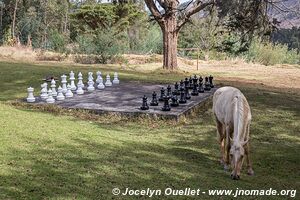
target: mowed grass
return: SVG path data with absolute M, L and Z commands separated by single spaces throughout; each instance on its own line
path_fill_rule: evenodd
M 144 120 L 139 121 L 135 120 L 125 121 L 112 119 L 111 123 L 99 120 L 83 120 L 75 117 L 44 112 L 12 106 L 5 101 L 25 97 L 27 86 L 32 85 L 39 90 L 40 79 L 51 72 L 56 76 L 71 70 L 85 72 L 92 70 L 97 71 L 96 67 L 92 68 L 80 66 L 56 66 L 8 63 L 0 63 L 1 82 L 0 125 L 0 199 L 149 199 L 144 196 L 131 197 L 127 196 L 113 196 L 111 190 L 116 186 L 123 191 L 128 187 L 132 189 L 164 189 L 170 187 L 176 189 L 183 189 L 187 187 L 204 190 L 213 189 L 295 189 L 299 190 L 300 164 L 299 160 L 300 142 L 299 132 L 300 128 L 300 100 L 299 95 L 275 91 L 263 88 L 255 88 L 251 85 L 236 83 L 226 83 L 240 88 L 247 97 L 252 109 L 253 119 L 251 130 L 251 153 L 255 175 L 251 177 L 246 175 L 244 167 L 240 181 L 234 181 L 230 179 L 230 172 L 224 172 L 219 163 L 219 147 L 216 141 L 216 131 L 211 109 L 201 112 L 197 116 L 177 124 L 172 122 Z M 175 74 L 162 72 L 144 73 L 124 70 L 120 72 L 121 79 L 151 82 L 165 82 L 177 80 L 185 75 L 180 73 Z M 201 195 L 198 199 L 228 199 L 224 197 Z M 176 197 L 158 196 L 151 199 L 174 199 Z M 286 199 L 286 197 L 276 196 L 265 199 Z M 100 71 L 110 71 L 109 67 L 102 66 Z M 258 199 L 258 197 L 246 197 L 239 199 Z M 191 199 L 184 196 L 175 199 Z

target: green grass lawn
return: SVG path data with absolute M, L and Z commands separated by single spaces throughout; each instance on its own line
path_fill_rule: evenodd
M 134 189 L 163 189 L 170 187 L 177 189 L 183 189 L 187 187 L 204 190 L 213 189 L 295 189 L 299 190 L 300 164 L 299 160 L 300 144 L 300 99 L 299 95 L 259 88 L 246 84 L 228 83 L 240 88 L 248 99 L 252 109 L 253 119 L 251 130 L 252 157 L 255 175 L 251 177 L 246 175 L 244 168 L 240 182 L 231 180 L 229 172 L 224 172 L 219 163 L 219 149 L 216 139 L 216 131 L 211 109 L 200 113 L 196 116 L 178 124 L 157 120 L 152 122 L 146 119 L 139 122 L 135 120 L 130 121 L 114 120 L 84 120 L 71 116 L 54 114 L 11 105 L 6 101 L 26 97 L 26 89 L 30 84 L 39 91 L 42 78 L 50 72 L 57 76 L 70 70 L 86 72 L 93 69 L 87 67 L 77 66 L 73 67 L 7 63 L 1 62 L 0 67 L 0 101 L 0 178 L 0 199 L 130 199 L 134 197 L 113 196 L 111 191 L 115 186 L 123 190 L 127 187 Z M 120 74 L 121 79 L 152 82 L 165 82 L 177 80 L 184 75 L 179 73 L 174 74 L 162 72 L 144 73 L 123 70 Z M 198 199 L 227 199 L 224 197 L 213 197 L 202 195 Z M 277 196 L 269 199 L 286 199 L 286 197 Z M 243 197 L 240 199 L 258 199 L 258 197 Z M 101 71 L 109 71 L 109 67 L 101 67 Z M 135 199 L 148 199 L 148 197 L 139 196 Z M 177 199 L 191 199 L 186 196 Z M 169 197 L 160 196 L 161 200 Z

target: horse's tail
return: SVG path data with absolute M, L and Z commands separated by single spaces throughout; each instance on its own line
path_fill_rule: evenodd
M 234 138 L 238 137 L 238 141 L 241 135 L 243 126 L 243 119 L 244 115 L 243 110 L 242 96 L 238 95 L 237 94 L 234 98 L 234 116 L 233 114 L 234 120 L 234 133 L 233 138 Z

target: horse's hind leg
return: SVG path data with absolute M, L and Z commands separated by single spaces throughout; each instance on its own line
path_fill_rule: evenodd
M 252 168 L 252 164 L 250 160 L 249 153 L 250 155 L 250 148 L 249 141 L 245 146 L 245 148 L 244 146 L 245 151 L 247 166 L 247 174 L 250 175 L 254 175 L 254 172 Z M 250 137 L 249 133 L 250 129 L 250 127 L 248 124 L 247 129 L 247 136 Z
M 225 160 L 224 168 L 226 171 L 229 170 L 230 166 L 230 160 L 229 158 L 231 145 L 230 142 L 230 137 L 233 130 L 228 124 L 225 129 L 225 135 L 226 139 L 225 146 L 225 154 L 224 159 L 225 157 L 224 162 Z
M 224 145 L 225 140 L 224 142 L 225 134 L 225 130 L 223 124 L 216 118 L 217 125 L 217 129 L 218 141 L 220 145 L 221 155 L 220 163 L 223 165 L 224 165 L 225 153 L 224 155 L 225 151 L 225 145 L 224 147 L 225 143 Z

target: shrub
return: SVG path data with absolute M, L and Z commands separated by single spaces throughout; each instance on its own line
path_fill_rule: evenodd
M 50 49 L 55 51 L 58 52 L 66 52 L 67 49 L 66 46 L 68 42 L 64 35 L 60 34 L 57 30 L 52 30 L 54 31 L 51 31 L 49 39 L 49 47 Z

